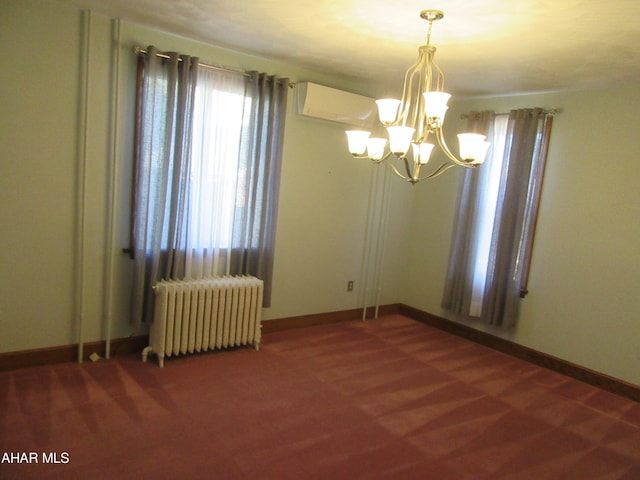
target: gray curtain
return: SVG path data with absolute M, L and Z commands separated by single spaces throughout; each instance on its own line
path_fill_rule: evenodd
M 282 149 L 286 114 L 289 80 L 251 71 L 246 95 L 251 99 L 251 121 L 242 139 L 239 167 L 239 174 L 245 175 L 245 181 L 240 183 L 233 230 L 231 267 L 233 274 L 248 274 L 264 280 L 263 307 L 270 307 L 273 263 L 281 166 Z
M 484 296 L 481 317 L 486 324 L 510 327 L 517 322 L 521 298 L 526 292 L 527 279 L 541 184 L 546 160 L 548 140 L 553 116 L 546 115 L 541 108 L 514 110 L 510 112 L 505 149 L 504 166 L 500 183 L 496 215 L 491 243 L 489 268 L 487 274 L 487 283 Z
M 522 109 L 510 111 L 508 122 L 504 155 L 498 191 L 497 206 L 492 231 L 488 266 L 482 298 L 481 320 L 487 324 L 508 328 L 517 322 L 521 298 L 526 294 L 529 265 L 538 206 L 552 118 L 541 109 Z M 461 185 L 442 306 L 454 316 L 468 317 L 472 293 L 472 280 L 475 257 L 475 236 L 484 187 L 482 167 L 474 171 L 464 172 Z M 478 127 L 481 133 L 490 133 L 487 125 L 493 122 L 490 112 L 470 115 L 470 128 Z
M 483 166 L 476 169 L 464 169 L 461 173 L 457 205 L 449 256 L 449 260 L 442 305 L 444 309 L 449 311 L 455 316 L 467 316 L 470 306 L 472 294 L 474 261 L 476 254 L 476 244 L 473 240 L 477 226 L 478 209 L 483 193 L 483 187 L 487 180 L 486 175 L 488 169 Z M 481 112 L 470 112 L 468 119 L 466 131 L 483 134 L 491 138 L 493 122 L 495 115 L 491 110 Z M 492 152 L 488 151 L 487 158 L 491 157 Z
M 182 227 L 186 220 L 187 182 L 190 165 L 190 141 L 198 59 L 172 52 L 160 56 L 156 48 L 151 45 L 147 50 L 147 54 L 139 56 L 137 89 L 135 155 L 131 236 L 131 253 L 134 261 L 132 303 L 132 319 L 137 322 L 148 316 L 153 294 L 150 286 L 162 278 L 177 278 L 184 273 L 184 257 L 176 247 L 182 240 L 178 237 L 186 230 Z

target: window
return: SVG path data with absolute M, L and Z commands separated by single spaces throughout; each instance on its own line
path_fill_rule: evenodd
M 159 52 L 151 46 L 139 58 L 136 116 L 136 146 L 131 241 L 134 263 L 133 320 L 148 318 L 152 295 L 151 287 L 160 279 L 197 278 L 222 275 L 249 274 L 262 279 L 265 285 L 264 305 L 268 307 L 274 243 L 277 200 L 288 81 L 256 72 L 237 72 L 201 65 L 195 57 Z
M 520 298 L 526 295 L 530 260 L 542 182 L 553 116 L 542 109 L 513 110 L 509 115 L 496 115 L 491 112 L 471 113 L 469 124 L 470 129 L 489 135 L 492 145 L 487 160 L 481 168 L 463 172 L 442 306 L 455 316 L 479 318 L 487 324 L 509 327 L 517 322 Z

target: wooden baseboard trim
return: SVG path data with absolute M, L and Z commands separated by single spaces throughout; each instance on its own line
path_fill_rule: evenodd
M 536 365 L 541 366 L 629 399 L 640 402 L 640 387 L 592 370 L 499 337 L 447 319 L 402 304 L 398 306 L 399 313 L 420 322 L 458 336 Z
M 78 361 L 78 344 L 68 345 L 21 351 L 0 353 L 0 371 L 5 371 L 29 367 L 57 364 Z M 351 310 L 309 315 L 262 321 L 262 333 L 267 333 L 290 329 L 319 325 L 324 325 L 362 318 L 362 309 Z M 140 353 L 149 344 L 149 335 L 144 335 L 111 340 L 110 357 L 122 354 Z M 94 352 L 104 358 L 106 345 L 106 341 L 87 342 L 83 346 L 83 355 L 84 361 L 90 361 L 90 357 Z M 379 306 L 379 315 L 386 315 L 398 312 L 399 304 Z M 367 308 L 367 318 L 373 318 L 374 308 Z
M 45 348 L 22 351 L 0 353 L 0 371 L 5 371 L 28 367 L 47 365 L 71 362 L 76 362 L 78 358 L 78 344 Z M 128 338 L 114 339 L 111 342 L 110 356 L 113 357 L 119 354 L 135 353 L 140 351 L 148 345 L 149 339 L 148 335 L 134 336 Z M 83 344 L 83 357 L 84 361 L 89 361 L 92 354 L 96 353 L 104 358 L 106 349 L 106 341 L 96 341 Z
M 350 320 L 363 319 L 363 309 L 352 309 L 343 311 L 331 312 L 290 317 L 280 319 L 266 320 L 262 320 L 262 333 L 265 334 L 295 328 L 299 328 L 322 325 L 327 325 Z M 398 313 L 400 305 L 398 304 L 379 306 L 379 316 Z M 373 307 L 368 307 L 366 318 L 370 319 L 374 317 L 375 311 Z

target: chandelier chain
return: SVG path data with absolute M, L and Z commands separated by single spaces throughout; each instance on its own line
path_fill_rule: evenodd
M 432 33 L 433 20 L 431 19 L 429 19 L 429 25 L 427 34 L 426 45 L 429 46 L 430 46 L 431 33 Z

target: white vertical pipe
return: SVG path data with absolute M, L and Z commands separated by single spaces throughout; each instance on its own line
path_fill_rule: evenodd
M 85 200 L 86 192 L 86 170 L 87 154 L 88 118 L 89 70 L 91 23 L 91 10 L 82 10 L 82 47 L 83 67 L 80 88 L 80 101 L 78 135 L 77 178 L 77 230 L 76 275 L 77 301 L 76 310 L 78 317 L 78 363 L 82 363 L 83 357 L 84 290 L 84 267 L 85 257 L 84 248 L 86 204 Z
M 113 291 L 112 285 L 113 279 L 113 247 L 115 243 L 115 214 L 116 186 L 118 170 L 117 165 L 119 139 L 118 135 L 119 93 L 120 51 L 121 36 L 119 19 L 113 19 L 111 37 L 112 44 L 111 93 L 111 110 L 110 114 L 111 148 L 109 166 L 109 174 L 108 197 L 109 210 L 107 226 L 107 242 L 105 260 L 105 284 L 103 305 L 104 309 L 104 321 L 106 326 L 105 355 L 106 360 L 110 358 L 110 346 L 111 339 Z
M 373 225 L 375 195 L 377 183 L 377 175 L 378 169 L 372 168 L 370 171 L 369 195 L 366 216 L 365 233 L 363 241 L 363 251 L 361 263 L 361 275 L 360 282 L 362 294 L 362 306 L 363 304 L 362 320 L 366 320 L 368 293 L 370 256 L 371 248 L 370 241 Z
M 379 306 L 381 289 L 384 267 L 384 256 L 386 244 L 388 217 L 390 208 L 389 204 L 391 200 L 391 173 L 389 169 L 385 169 L 384 184 L 381 209 L 379 221 L 377 245 L 378 251 L 376 262 L 375 272 L 377 276 L 376 283 L 376 293 L 374 318 L 378 319 Z

